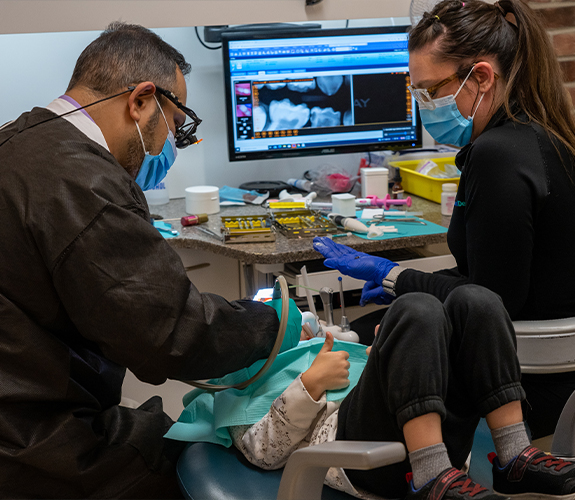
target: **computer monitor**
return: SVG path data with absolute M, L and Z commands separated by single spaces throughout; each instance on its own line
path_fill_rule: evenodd
M 422 142 L 421 125 L 416 105 L 409 91 L 407 26 L 344 29 L 274 30 L 222 34 L 229 154 L 230 161 L 324 154 L 360 152 L 421 147 Z

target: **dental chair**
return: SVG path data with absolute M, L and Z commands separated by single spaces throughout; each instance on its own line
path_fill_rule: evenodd
M 329 466 L 365 470 L 403 461 L 407 455 L 402 443 L 391 443 L 335 441 L 299 450 L 293 453 L 283 470 L 265 471 L 249 464 L 234 447 L 228 449 L 210 443 L 191 443 L 180 457 L 177 468 L 179 482 L 185 497 L 194 500 L 270 500 L 276 498 L 280 500 L 338 500 L 355 498 L 322 485 Z M 557 320 L 537 321 L 515 321 L 514 326 L 516 331 L 518 355 L 523 373 L 552 373 L 575 371 L 575 317 Z M 566 404 L 556 428 L 551 449 L 553 455 L 564 458 L 575 458 L 575 392 Z M 470 473 L 475 480 L 486 486 L 491 485 L 491 472 L 484 453 L 492 444 L 488 428 L 484 423 L 476 435 L 472 457 Z M 481 458 L 479 471 L 474 464 L 473 457 L 474 453 Z
M 546 374 L 575 371 L 575 317 L 554 320 L 536 321 L 514 321 L 517 340 L 517 352 L 523 373 Z M 563 458 L 575 458 L 575 391 L 569 399 L 563 409 L 554 434 L 550 452 L 554 455 Z
M 517 352 L 521 367 L 523 373 L 536 374 L 548 374 L 575 371 L 575 318 L 538 321 L 514 321 L 514 325 L 517 341 Z M 549 439 L 545 438 L 543 443 L 533 443 L 556 457 L 568 459 L 575 459 L 575 392 L 567 402 L 562 412 L 549 449 Z M 476 432 L 471 456 L 470 475 L 480 484 L 487 487 L 492 487 L 491 466 L 485 458 L 488 453 L 495 450 L 489 428 L 482 418 Z
M 403 461 L 406 457 L 405 447 L 401 443 L 391 442 L 334 441 L 298 450 L 292 454 L 283 470 L 265 471 L 248 463 L 240 452 L 233 447 L 227 448 L 212 443 L 192 443 L 184 450 L 178 462 L 177 471 L 180 487 L 185 497 L 194 500 L 283 500 L 348 500 L 356 497 L 323 485 L 324 479 L 329 467 L 341 467 L 351 469 L 366 470 Z

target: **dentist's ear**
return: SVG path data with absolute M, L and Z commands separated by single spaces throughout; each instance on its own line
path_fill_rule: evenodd
M 156 91 L 156 88 L 153 82 L 148 81 L 142 82 L 136 86 L 130 95 L 128 101 L 129 112 L 132 119 L 138 122 L 149 106 L 153 106 L 154 111 L 156 107 L 156 103 L 154 98 L 153 98 Z

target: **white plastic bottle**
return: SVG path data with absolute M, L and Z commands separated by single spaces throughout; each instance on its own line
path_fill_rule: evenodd
M 165 181 L 161 181 L 157 186 L 151 189 L 143 192 L 149 205 L 161 205 L 169 203 L 169 196 L 167 187 Z
M 313 183 L 309 180 L 303 179 L 298 179 L 290 178 L 292 179 L 288 179 L 287 183 L 290 185 L 295 187 L 300 190 L 309 192 L 312 191 L 313 187 Z
M 458 187 L 457 184 L 451 183 L 445 183 L 442 185 L 441 206 L 441 214 L 447 216 L 451 216 L 453 212 L 457 191 Z

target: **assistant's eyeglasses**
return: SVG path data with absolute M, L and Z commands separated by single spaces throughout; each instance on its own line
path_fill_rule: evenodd
M 434 100 L 435 93 L 442 87 L 446 85 L 458 77 L 460 70 L 441 81 L 435 85 L 425 89 L 418 89 L 409 84 L 408 89 L 420 106 L 429 110 L 434 110 L 436 107 Z M 464 82 L 465 83 L 471 72 L 477 63 L 474 63 L 471 67 L 470 71 Z M 494 73 L 495 81 L 499 78 L 498 74 Z
M 172 92 L 163 88 L 156 86 L 156 91 L 165 97 L 188 116 L 192 121 L 176 128 L 175 137 L 175 141 L 177 149 L 183 149 L 191 145 L 199 142 L 195 134 L 198 126 L 202 121 L 195 113 L 194 111 L 181 103 L 176 95 Z M 136 86 L 130 86 L 128 90 L 134 90 Z
M 456 72 L 432 87 L 420 89 L 415 88 L 412 84 L 408 86 L 409 91 L 421 107 L 431 110 L 435 109 L 436 106 L 433 100 L 433 96 L 434 96 L 438 89 L 444 86 L 454 80 L 458 76 L 458 72 Z

